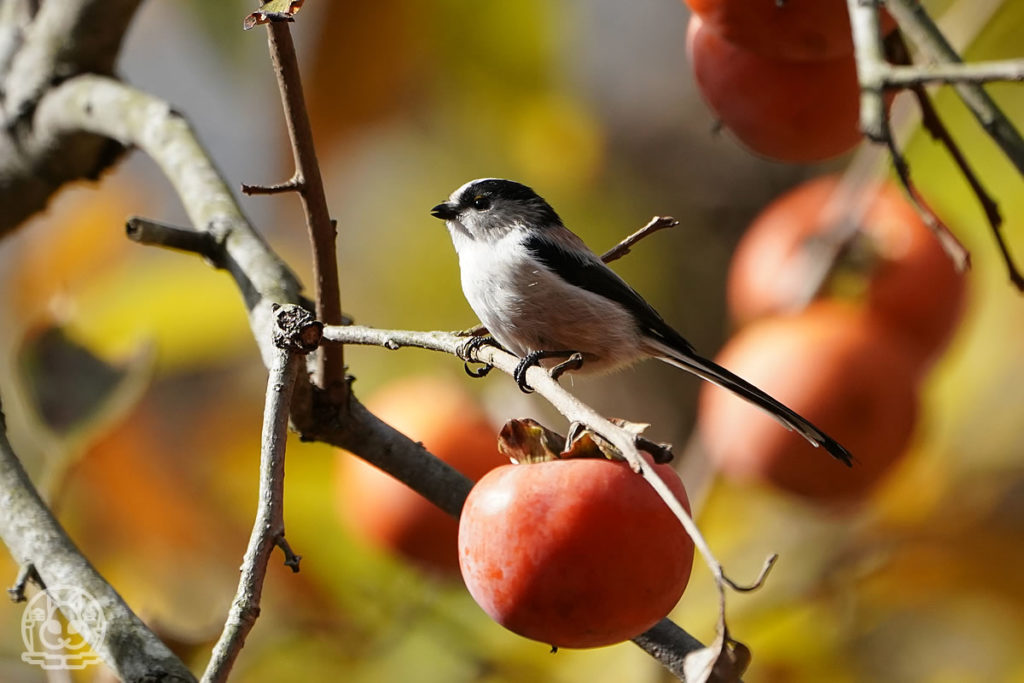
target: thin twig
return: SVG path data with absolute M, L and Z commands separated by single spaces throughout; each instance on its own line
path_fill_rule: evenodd
M 995 240 L 1012 284 L 1020 291 L 1024 291 L 1024 276 L 1015 262 L 1002 233 L 1003 219 L 998 205 L 984 187 L 960 148 L 940 118 L 923 85 L 915 85 L 910 88 L 918 103 L 922 114 L 922 123 L 926 130 L 946 148 L 969 185 L 980 204 L 991 232 Z
M 726 618 L 726 587 L 734 584 L 726 577 L 723 567 L 714 555 L 692 517 L 653 468 L 645 467 L 639 472 L 681 523 L 711 572 L 718 598 L 718 620 L 715 640 L 711 646 L 687 654 L 683 659 L 688 678 L 692 670 L 697 680 L 722 681 L 732 681 L 737 679 L 748 663 L 736 654 L 742 652 L 749 654 L 747 647 L 730 638 Z
M 998 230 L 1003 221 L 998 205 L 984 187 L 959 146 L 941 119 L 924 87 L 920 85 L 910 86 L 921 111 L 922 124 L 932 137 L 941 143 L 949 152 L 958 168 L 967 181 L 978 200 L 989 224 L 997 233 L 997 239 L 1001 239 Z
M 932 102 L 923 83 L 911 83 L 906 86 L 914 96 L 921 114 L 921 124 L 929 134 L 946 148 L 978 199 L 991 226 L 996 230 L 1002 223 L 1002 218 L 997 204 L 985 189 L 977 175 L 969 163 L 959 145 L 943 122 Z M 901 33 L 897 31 L 885 39 L 886 53 L 889 60 L 896 65 L 910 65 L 912 61 L 909 49 Z
M 631 252 L 631 247 L 641 240 L 657 231 L 679 225 L 679 221 L 671 217 L 667 217 L 655 216 L 644 226 L 601 255 L 601 260 L 606 264 L 618 259 Z
M 303 190 L 305 186 L 294 177 L 284 182 L 272 185 L 257 185 L 241 184 L 241 191 L 247 195 L 270 195 L 291 192 L 299 192 Z
M 923 83 L 913 83 L 907 87 L 915 98 L 921 113 L 921 124 L 931 136 L 946 148 L 980 204 L 1007 270 L 1012 284 L 1019 290 L 1024 291 L 1024 277 L 1015 262 L 1003 237 L 1001 228 L 1003 221 L 998 205 L 985 188 L 956 141 L 938 114 Z M 902 65 L 911 63 L 910 53 L 901 33 L 895 32 L 886 41 L 887 55 L 894 64 Z
M 751 584 L 739 584 L 728 577 L 724 577 L 725 582 L 735 591 L 740 592 L 752 592 L 761 588 L 764 584 L 769 574 L 777 561 L 779 556 L 776 552 L 766 558 L 756 579 Z
M 880 26 L 879 8 L 876 0 L 847 0 L 847 5 L 855 47 L 855 58 L 857 74 L 861 90 L 860 107 L 860 130 L 870 139 L 876 142 L 883 142 L 891 137 L 888 115 L 884 94 L 885 85 L 884 76 L 887 66 L 885 61 L 883 39 Z
M 889 88 L 903 88 L 917 85 L 938 84 L 955 84 L 967 82 L 978 84 L 996 81 L 1005 82 L 1017 82 L 1024 81 L 1024 60 L 1017 59 L 965 63 L 943 63 L 924 66 L 911 66 L 907 65 L 895 66 L 886 69 L 884 76 L 885 85 Z
M 16 603 L 24 602 L 26 599 L 25 592 L 30 581 L 34 583 L 40 588 L 45 589 L 45 584 L 32 563 L 26 563 L 20 569 L 16 578 L 15 582 L 7 591 L 11 600 Z
M 272 340 L 273 304 L 302 303 L 301 285 L 294 274 L 261 237 L 243 215 L 227 185 L 187 121 L 164 101 L 110 78 L 85 74 L 64 82 L 40 100 L 34 123 L 40 137 L 36 144 L 45 145 L 53 139 L 84 130 L 108 137 L 142 150 L 159 166 L 174 187 L 195 229 L 210 234 L 221 247 L 223 267 L 231 274 L 244 298 L 254 338 L 260 349 L 264 364 L 269 368 L 274 354 Z
M 526 377 L 531 387 L 547 400 L 571 422 L 578 422 L 587 426 L 612 443 L 634 470 L 639 471 L 646 468 L 635 445 L 634 435 L 616 426 L 563 388 L 553 379 L 545 368 L 535 365 L 527 370 Z M 403 347 L 416 347 L 458 355 L 466 339 L 451 333 L 435 331 L 423 332 L 400 330 L 386 330 L 353 325 L 349 326 L 325 326 L 323 340 L 328 343 L 375 345 L 394 350 Z M 494 366 L 511 376 L 520 362 L 519 358 L 508 352 L 489 345 L 484 345 L 473 350 L 471 360 Z
M 926 226 L 932 231 L 958 271 L 962 272 L 970 268 L 970 254 L 963 245 L 925 200 L 910 177 L 909 166 L 894 140 L 891 137 L 885 141 L 899 179 Z
M 194 253 L 202 256 L 218 266 L 217 260 L 221 258 L 223 251 L 210 233 L 188 228 L 184 228 L 139 217 L 130 217 L 126 223 L 126 236 L 130 239 L 141 244 L 152 245 Z
M 980 83 L 960 79 L 954 85 L 963 102 L 990 136 L 1020 173 L 1024 175 L 1024 139 Z M 961 64 L 961 58 L 917 0 L 886 0 L 886 8 L 898 23 L 901 30 L 933 61 L 940 65 Z
M 884 99 L 885 73 L 891 67 L 884 58 L 885 50 L 883 39 L 879 27 L 879 0 L 847 0 L 854 40 L 858 79 L 862 88 L 861 107 L 861 127 L 864 134 L 874 141 L 884 144 L 888 149 L 899 179 L 926 226 L 931 230 L 958 270 L 963 271 L 969 267 L 970 259 L 968 251 L 926 202 L 911 179 L 909 166 L 899 149 L 892 134 Z
M 326 324 L 342 324 L 342 317 L 336 244 L 337 229 L 330 217 L 303 93 L 300 73 L 288 22 L 269 22 L 267 26 L 271 54 L 284 108 L 286 125 L 292 147 L 295 166 L 294 183 L 301 199 L 313 253 L 313 270 L 316 292 L 317 317 Z M 327 391 L 332 400 L 343 404 L 348 391 L 343 346 L 331 346 L 320 350 L 313 382 Z
M 202 681 L 206 683 L 225 681 L 259 614 L 259 605 L 268 563 L 275 547 L 284 549 L 287 564 L 297 571 L 297 557 L 284 540 L 283 495 L 284 461 L 291 399 L 302 357 L 298 352 L 279 345 L 268 378 L 261 444 L 259 495 L 259 502 L 251 536 L 244 558 L 237 592 L 220 638 L 215 646 Z
M 943 122 L 932 102 L 924 85 L 919 82 L 908 86 L 920 109 L 922 125 L 931 136 L 945 147 L 978 200 L 1005 264 L 1012 284 L 1019 290 L 1024 290 L 1024 278 L 1014 261 L 1002 234 L 1001 228 L 1003 221 L 998 205 L 986 190 L 961 149 Z M 910 53 L 900 33 L 896 31 L 887 41 L 887 52 L 891 61 L 901 65 L 910 63 Z

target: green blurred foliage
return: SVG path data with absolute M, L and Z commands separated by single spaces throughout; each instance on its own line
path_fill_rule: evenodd
M 615 266 L 706 352 L 724 337 L 721 289 L 730 249 L 757 208 L 797 179 L 823 169 L 796 169 L 752 158 L 725 136 L 710 137 L 710 118 L 693 93 L 682 47 L 687 15 L 679 2 L 620 9 L 615 3 L 388 2 L 307 3 L 295 26 L 330 205 L 339 222 L 343 304 L 357 322 L 384 327 L 455 330 L 475 323 L 459 291 L 457 265 L 444 228 L 426 211 L 462 182 L 477 176 L 508 176 L 533 184 L 597 251 L 607 248 L 658 212 L 683 218 L 684 226 L 646 242 Z M 120 234 L 130 213 L 161 218 L 178 210 L 163 180 L 136 158 L 92 189 L 72 188 L 0 248 L 0 386 L 18 451 L 86 555 L 197 671 L 203 667 L 231 599 L 255 504 L 264 371 L 249 335 L 241 299 L 228 278 L 191 257 L 128 244 Z M 706 499 L 699 522 L 731 576 L 743 581 L 771 551 L 783 555 L 763 591 L 730 598 L 731 631 L 754 649 L 749 681 L 901 681 L 1024 680 L 1018 648 L 1024 634 L 1022 410 L 1024 303 L 1010 288 L 976 203 L 940 148 L 919 134 L 908 149 L 912 169 L 925 194 L 972 250 L 971 299 L 961 332 L 925 387 L 924 414 L 912 452 L 874 497 L 857 509 L 821 510 L 766 490 L 687 482 Z M 548 647 L 513 636 L 485 618 L 458 582 L 427 576 L 379 550 L 363 546 L 335 518 L 334 451 L 295 439 L 289 443 L 285 510 L 289 542 L 304 558 L 297 576 L 273 560 L 260 618 L 238 663 L 236 680 L 471 681 L 663 681 L 660 668 L 630 643 L 596 651 L 548 653 Z M 261 108 L 238 114 L 236 80 L 256 88 L 270 79 L 261 30 L 241 33 L 241 18 L 256 3 L 150 3 L 136 28 L 150 38 L 202 47 L 182 54 L 184 75 L 139 45 L 125 55 L 141 88 L 151 79 L 188 77 L 225 95 L 219 110 L 249 145 L 227 165 L 245 170 L 233 183 L 283 179 L 292 172 L 276 94 L 266 89 Z M 153 381 L 136 401 L 102 413 L 75 438 L 44 429 L 19 384 L 16 350 L 33 329 L 51 324 L 114 366 L 151 344 Z M 652 421 L 657 438 L 684 444 L 692 420 L 694 381 L 645 365 L 612 378 L 576 382 L 575 388 L 604 411 Z M 950 92 L 942 91 L 939 108 L 1002 208 L 1011 249 L 1024 258 L 1022 181 Z M 428 371 L 462 376 L 459 362 L 426 352 L 354 348 L 346 355 L 360 397 L 404 373 Z M 305 232 L 293 198 L 242 200 L 282 256 L 310 283 Z M 1017 57 L 1024 6 L 1008 1 L 967 55 L 971 59 Z M 673 617 L 702 639 L 713 637 L 714 601 L 707 572 L 698 562 L 692 585 Z M 37 681 L 42 675 L 20 663 L 19 605 L 0 608 L 0 681 Z M 500 420 L 543 408 L 495 377 L 472 385 Z M 990 88 L 1015 121 L 1024 122 L 1024 91 L 1017 84 Z M 17 568 L 0 552 L 0 576 L 14 577 Z M 634 99 L 629 88 L 646 84 L 657 97 Z M 187 113 L 205 104 L 199 99 L 173 103 Z M 607 69 L 608 59 L 624 65 L 624 76 Z

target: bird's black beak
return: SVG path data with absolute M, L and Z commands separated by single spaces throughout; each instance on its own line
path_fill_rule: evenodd
M 454 219 L 457 215 L 457 210 L 447 202 L 436 205 L 430 212 L 432 216 L 440 219 L 447 220 Z

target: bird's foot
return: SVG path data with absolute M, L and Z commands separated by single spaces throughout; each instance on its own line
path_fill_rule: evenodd
M 557 381 L 565 372 L 578 370 L 583 367 L 584 362 L 583 355 L 579 352 L 573 352 L 568 359 L 553 367 L 550 371 L 551 378 Z
M 541 360 L 549 358 L 567 358 L 569 359 L 551 369 L 551 377 L 556 380 L 566 371 L 579 369 L 583 363 L 583 356 L 579 352 L 566 350 L 552 351 L 541 351 L 532 351 L 521 359 L 513 372 L 513 377 L 521 391 L 532 394 L 533 390 L 526 382 L 526 372 L 531 366 L 538 365 Z
M 487 375 L 491 370 L 493 366 L 483 363 L 476 369 L 470 367 L 470 362 L 477 362 L 471 357 L 473 352 L 477 349 L 486 345 L 490 345 L 501 348 L 499 344 L 490 336 L 473 336 L 457 347 L 456 352 L 459 358 L 464 360 L 464 369 L 467 374 L 474 378 L 481 378 Z

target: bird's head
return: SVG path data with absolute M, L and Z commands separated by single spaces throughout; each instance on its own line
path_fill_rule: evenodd
M 498 240 L 517 227 L 541 230 L 547 227 L 561 224 L 560 218 L 547 202 L 526 185 L 505 179 L 487 178 L 470 181 L 453 192 L 447 201 L 433 207 L 430 214 L 446 221 L 451 230 L 461 232 L 472 239 Z

